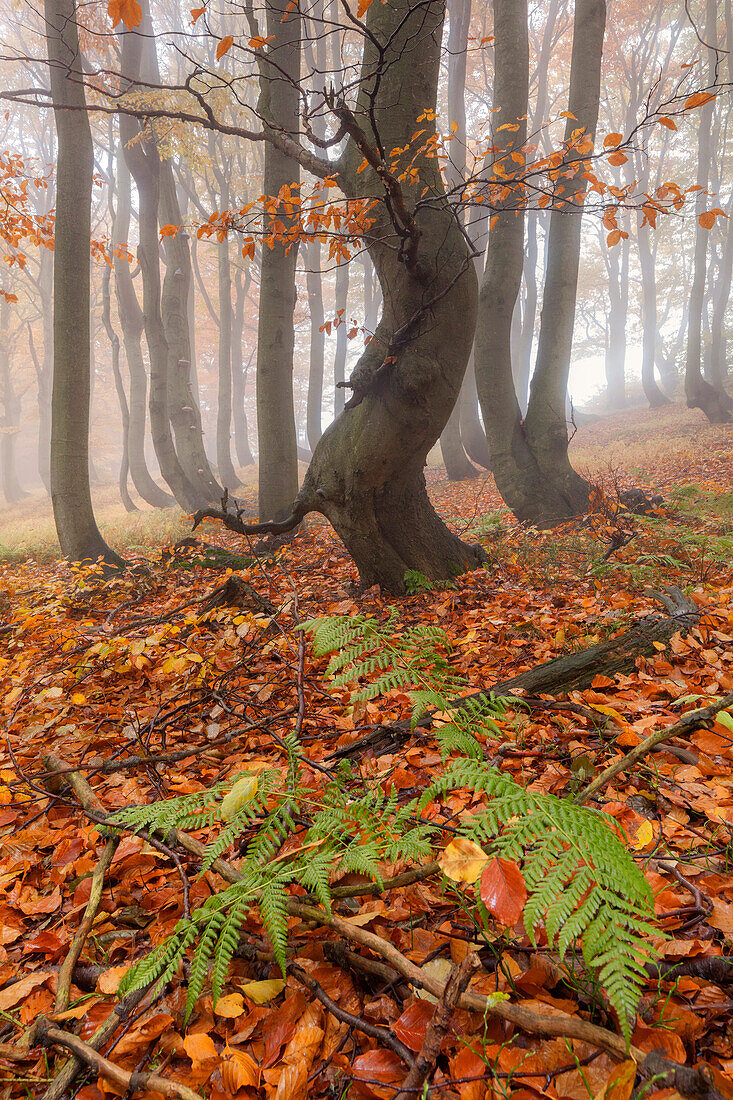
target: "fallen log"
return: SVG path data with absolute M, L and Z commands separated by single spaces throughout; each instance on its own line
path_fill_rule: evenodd
M 661 603 L 667 615 L 646 615 L 624 632 L 594 645 L 546 662 L 508 679 L 500 681 L 490 687 L 453 702 L 457 708 L 483 696 L 520 696 L 531 706 L 531 697 L 543 695 L 559 696 L 589 687 L 597 675 L 611 677 L 618 673 L 627 673 L 634 670 L 638 657 L 655 655 L 660 645 L 667 646 L 675 633 L 688 631 L 699 619 L 700 611 L 696 604 L 682 593 L 678 587 L 673 586 L 664 592 L 646 590 L 646 594 Z M 327 759 L 339 759 L 354 756 L 370 748 L 378 753 L 391 751 L 401 746 L 411 735 L 414 729 L 431 729 L 433 716 L 425 713 L 412 728 L 409 720 L 376 727 L 359 739 L 331 754 Z

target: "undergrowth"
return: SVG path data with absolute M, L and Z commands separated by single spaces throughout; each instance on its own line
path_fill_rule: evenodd
M 498 730 L 492 721 L 507 708 L 507 701 L 486 695 L 455 706 L 452 698 L 465 687 L 449 664 L 447 637 L 436 627 L 400 628 L 394 609 L 383 623 L 368 617 L 329 616 L 300 624 L 312 637 L 315 656 L 331 655 L 325 675 L 335 690 L 353 683 L 352 701 L 369 700 L 396 689 L 410 692 L 414 724 L 427 709 L 438 711 L 443 720 L 436 731 L 447 767 L 420 797 L 402 801 L 395 787 L 388 793 L 352 774 L 351 764 L 343 763 L 316 789 L 295 732 L 286 736 L 287 768 L 240 773 L 203 792 L 126 809 L 115 815 L 115 823 L 138 830 L 217 829 L 202 863 L 202 874 L 235 843 L 245 850 L 238 867 L 241 878 L 179 921 L 171 936 L 134 965 L 124 978 L 120 993 L 171 978 L 185 956 L 191 951 L 186 1012 L 189 1016 L 210 975 L 215 1003 L 221 995 L 246 915 L 257 906 L 281 969 L 286 971 L 288 889 L 297 884 L 331 913 L 331 882 L 348 872 L 358 873 L 382 887 L 385 862 L 426 862 L 444 842 L 439 803 L 458 788 L 484 796 L 486 802 L 474 815 L 454 821 L 452 831 L 521 864 L 528 895 L 522 919 L 533 945 L 542 936 L 562 956 L 578 944 L 588 967 L 604 989 L 628 1042 L 649 956 L 648 939 L 655 927 L 651 895 L 646 881 L 614 830 L 600 813 L 556 797 L 527 791 L 485 761 L 483 742 Z M 477 925 L 487 922 L 488 913 L 476 902 Z

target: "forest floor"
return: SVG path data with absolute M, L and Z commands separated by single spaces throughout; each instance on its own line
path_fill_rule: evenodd
M 409 718 L 410 702 L 402 689 L 355 704 L 348 686 L 334 691 L 297 622 L 326 614 L 397 615 L 394 634 L 417 624 L 440 626 L 449 639 L 448 665 L 475 690 L 613 636 L 656 608 L 647 590 L 678 585 L 701 610 L 698 624 L 615 678 L 601 677 L 552 711 L 515 707 L 498 718 L 494 745 L 502 772 L 532 791 L 570 796 L 650 733 L 679 721 L 681 713 L 733 691 L 733 436 L 728 428 L 706 428 L 698 414 L 676 409 L 609 416 L 581 429 L 573 442 L 573 460 L 597 485 L 590 517 L 542 534 L 516 525 L 503 507 L 489 476 L 452 485 L 433 467 L 427 476 L 437 510 L 468 540 L 482 542 L 489 563 L 445 587 L 416 582 L 413 596 L 389 599 L 376 589 L 354 595 L 355 569 L 328 525 L 316 519 L 270 557 L 254 558 L 242 540 L 209 523 L 195 533 L 204 543 L 169 549 L 191 526 L 171 516 L 154 536 L 146 525 L 124 546 L 135 567 L 112 579 L 70 568 L 40 547 L 37 557 L 0 563 L 0 840 L 0 1097 L 41 1096 L 70 1053 L 29 1031 L 40 1018 L 87 1042 L 115 1008 L 117 985 L 130 963 L 170 935 L 180 917 L 226 886 L 216 866 L 203 874 L 192 851 L 127 832 L 115 849 L 94 816 L 206 790 L 225 778 L 287 764 L 283 739 L 297 725 L 316 793 L 330 757 L 376 726 Z M 163 989 L 147 994 L 122 1023 L 106 1056 L 122 1071 L 160 1074 L 168 1085 L 135 1079 L 140 1097 L 187 1096 L 186 1087 L 216 1100 L 357 1095 L 393 1100 L 408 1073 L 404 1054 L 422 1049 L 435 1006 L 362 946 L 367 931 L 440 980 L 464 958 L 476 931 L 469 884 L 460 895 L 436 874 L 371 896 L 334 902 L 340 933 L 290 914 L 288 936 L 296 963 L 284 987 L 256 906 L 242 924 L 243 943 L 216 1004 L 208 980 L 189 1020 L 184 1022 L 188 968 L 183 965 Z M 641 1053 L 660 1048 L 676 1064 L 709 1066 L 710 1097 L 733 1098 L 733 965 L 715 971 L 706 960 L 729 958 L 733 942 L 733 724 L 725 713 L 615 777 L 593 803 L 620 827 L 653 892 L 659 931 L 650 946 L 678 970 L 646 983 L 631 1041 Z M 540 1036 L 463 1007 L 457 1010 L 430 1078 L 430 1096 L 471 1100 L 500 1096 L 628 1100 L 635 1080 L 609 1050 L 579 1038 Z M 588 1021 L 616 1035 L 620 1029 L 606 998 L 575 956 L 564 965 L 543 941 L 533 947 L 521 922 L 496 919 L 483 927 L 479 970 L 470 988 L 486 995 L 498 990 L 539 1018 Z M 445 767 L 433 730 L 417 730 L 397 744 L 378 740 L 351 761 L 360 783 L 411 798 Z M 273 606 L 204 606 L 232 570 Z M 71 1092 L 84 1100 L 126 1095 L 128 1080 L 85 1068 Z M 632 485 L 664 498 L 651 516 L 631 516 L 619 508 L 618 492 Z M 443 803 L 453 818 L 476 809 L 484 798 L 457 791 Z M 64 781 L 70 770 L 89 781 L 100 805 L 83 810 L 84 786 Z M 276 858 L 299 849 L 297 821 Z M 64 965 L 75 940 L 82 953 L 70 976 Z M 3 544 L 11 520 L 22 527 L 22 514 L 2 514 Z M 236 869 L 244 851 L 236 846 L 223 854 Z M 190 834 L 207 842 L 217 831 L 205 827 Z M 341 1010 L 340 1021 L 313 991 Z

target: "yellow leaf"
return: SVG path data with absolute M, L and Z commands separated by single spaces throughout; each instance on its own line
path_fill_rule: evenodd
M 644 821 L 637 831 L 632 840 L 632 846 L 639 851 L 654 841 L 654 831 L 650 821 Z
M 245 1011 L 243 996 L 239 993 L 232 993 L 219 999 L 214 1007 L 214 1013 L 225 1018 L 233 1019 L 242 1015 Z
M 265 980 L 251 982 L 240 986 L 242 993 L 256 1004 L 265 1004 L 276 998 L 285 988 L 285 979 L 267 979 Z
M 71 702 L 76 705 L 83 705 L 86 701 L 86 696 L 81 693 L 74 693 L 71 697 Z
M 216 50 L 216 61 L 220 60 L 232 47 L 234 39 L 232 35 L 227 35 L 218 42 Z
M 621 714 L 615 709 L 608 706 L 596 704 L 590 704 L 590 708 L 613 719 L 616 724 L 622 729 L 626 729 L 628 724 Z
M 605 1086 L 597 1096 L 595 1100 L 629 1100 L 633 1087 L 637 1071 L 637 1064 L 632 1060 L 628 1060 L 615 1067 L 611 1073 Z
M 257 793 L 258 783 L 256 776 L 246 774 L 240 777 L 222 801 L 220 809 L 222 820 L 229 821 L 237 815 L 246 802 L 250 801 Z
M 466 838 L 459 837 L 449 843 L 441 854 L 438 861 L 442 871 L 451 881 L 473 883 L 478 879 L 489 860 L 488 856 L 477 844 Z

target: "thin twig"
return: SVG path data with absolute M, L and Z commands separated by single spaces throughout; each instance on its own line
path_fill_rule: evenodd
M 711 705 L 687 713 L 676 723 L 663 729 L 655 731 L 637 745 L 627 754 L 609 766 L 575 797 L 575 803 L 583 804 L 593 797 L 615 777 L 632 766 L 656 747 L 663 742 L 706 724 L 721 711 L 733 705 L 733 692 L 723 697 Z
M 139 1091 L 156 1091 L 167 1097 L 177 1100 L 201 1100 L 200 1095 L 185 1085 L 147 1072 L 128 1072 L 111 1062 L 78 1037 L 44 1021 L 39 1029 L 40 1037 L 44 1042 L 71 1050 L 77 1057 L 99 1075 L 107 1079 L 123 1090 L 132 1093 Z
M 96 916 L 102 897 L 105 875 L 110 866 L 119 841 L 117 836 L 108 840 L 92 877 L 90 895 L 79 927 L 75 935 L 70 949 L 59 971 L 57 990 L 54 1006 L 54 1015 L 65 1011 L 69 1004 L 72 975 Z

